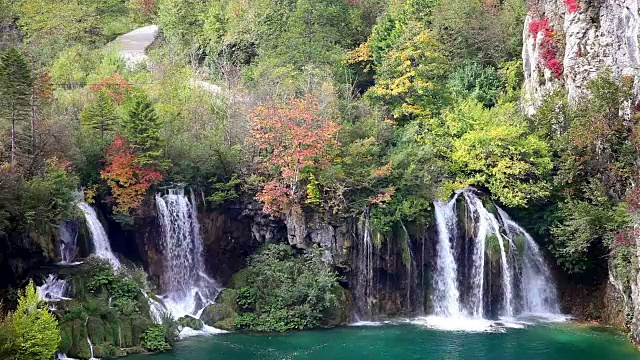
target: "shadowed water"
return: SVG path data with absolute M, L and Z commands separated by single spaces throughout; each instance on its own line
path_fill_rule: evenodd
M 283 334 L 226 334 L 207 337 L 194 338 L 181 343 L 170 353 L 148 356 L 132 356 L 130 360 L 204 360 L 208 359 L 227 360 L 254 359 L 343 359 L 347 360 L 378 359 L 468 360 L 640 360 L 640 353 L 622 336 L 594 329 L 568 324 L 539 325 L 522 329 L 508 329 L 503 332 L 479 333 L 438 331 L 419 326 L 407 324 L 340 328 L 331 330 L 308 331 Z

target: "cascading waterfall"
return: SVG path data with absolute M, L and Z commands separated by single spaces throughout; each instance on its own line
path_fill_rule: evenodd
M 472 260 L 471 279 L 471 289 L 469 309 L 470 315 L 474 318 L 480 318 L 484 317 L 484 276 L 485 262 L 486 240 L 489 230 L 489 224 L 486 216 L 481 216 L 481 209 L 484 210 L 481 200 L 475 196 L 471 196 L 469 192 L 462 192 L 468 212 L 471 216 L 470 221 L 476 225 L 476 234 L 474 239 Z
M 220 290 L 216 282 L 206 275 L 203 257 L 203 248 L 197 216 L 196 205 L 192 195 L 191 202 L 187 199 L 182 189 L 173 189 L 166 195 L 156 194 L 156 201 L 158 216 L 162 231 L 164 260 L 163 287 L 165 294 L 162 298 L 164 304 L 174 317 L 178 318 L 185 315 L 197 316 L 204 307 L 213 301 Z
M 496 206 L 494 211 L 489 211 L 472 188 L 457 192 L 453 199 L 447 203 L 439 201 L 434 202 L 437 231 L 436 256 L 435 256 L 432 299 L 434 315 L 438 317 L 454 318 L 483 319 L 489 316 L 502 316 L 510 318 L 520 314 L 559 314 L 560 310 L 552 276 L 539 247 L 531 236 L 502 210 Z M 500 272 L 500 277 L 490 277 L 493 271 Z M 465 208 L 463 212 L 457 210 L 458 203 Z M 491 288 L 495 291 L 499 290 L 499 294 L 491 293 Z M 518 306 L 518 299 L 522 299 L 522 306 Z M 462 251 L 466 253 L 459 254 L 455 251 Z M 500 303 L 494 305 L 494 299 Z
M 497 237 L 498 243 L 500 250 L 501 266 L 503 297 L 503 314 L 511 318 L 514 314 L 513 303 L 512 305 L 513 298 L 512 283 L 511 266 L 507 258 L 505 249 L 504 238 L 500 233 L 498 222 L 492 214 L 490 214 L 495 236 Z
M 498 207 L 499 214 L 510 237 L 517 236 L 522 236 L 524 240 L 523 262 L 522 267 L 524 310 L 525 313 L 536 314 L 560 314 L 560 308 L 554 281 L 549 268 L 538 245 L 529 233 L 511 219 L 507 213 Z
M 58 279 L 56 275 L 50 274 L 46 279 L 43 285 L 37 287 L 38 298 L 43 301 L 48 302 L 56 302 L 62 300 L 71 300 L 70 298 L 66 297 L 69 292 L 69 281 L 62 279 Z
M 99 220 L 95 211 L 87 202 L 79 202 L 78 206 L 82 211 L 85 217 L 87 226 L 89 230 L 94 247 L 93 254 L 110 262 L 110 263 L 114 269 L 118 269 L 120 267 L 120 263 L 111 249 L 110 243 L 106 231 Z
M 437 249 L 436 272 L 434 278 L 434 293 L 433 300 L 435 307 L 435 315 L 449 317 L 460 317 L 460 295 L 457 282 L 457 268 L 452 249 L 451 236 L 455 223 L 455 203 L 457 199 L 457 195 L 447 204 L 437 200 L 434 204 L 438 235 Z

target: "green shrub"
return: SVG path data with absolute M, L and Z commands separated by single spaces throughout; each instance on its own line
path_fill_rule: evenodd
M 165 337 L 165 331 L 162 325 L 153 325 L 144 332 L 143 337 L 143 346 L 148 350 L 156 352 L 166 351 L 172 348 L 171 347 Z
M 454 97 L 460 100 L 464 100 L 468 98 L 472 98 L 483 104 L 486 107 L 490 107 L 496 104 L 499 95 L 502 90 L 502 82 L 495 68 L 488 66 L 483 66 L 477 63 L 473 63 L 455 71 L 451 76 L 448 85 Z
M 280 244 L 269 244 L 253 257 L 248 268 L 243 273 L 243 286 L 236 290 L 234 294 L 228 293 L 222 300 L 232 311 L 235 304 L 240 312 L 234 320 L 234 327 L 256 331 L 284 331 L 317 327 L 327 323 L 326 313 L 339 306 L 335 292 L 339 287 L 336 274 L 330 267 L 322 261 L 322 249 L 313 248 L 302 254 L 297 254 L 291 246 Z M 223 320 L 228 324 L 235 313 L 230 311 Z

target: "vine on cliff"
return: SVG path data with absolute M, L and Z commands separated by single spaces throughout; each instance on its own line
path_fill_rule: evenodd
M 576 0 L 564 0 L 567 11 L 571 14 L 577 13 L 580 9 L 580 5 L 578 1 Z
M 529 31 L 537 41 L 538 34 L 543 33 L 543 38 L 540 44 L 541 53 L 540 54 L 542 64 L 558 79 L 563 75 L 563 67 L 562 63 L 558 58 L 558 47 L 554 37 L 555 33 L 547 18 L 544 19 L 532 21 L 529 26 Z

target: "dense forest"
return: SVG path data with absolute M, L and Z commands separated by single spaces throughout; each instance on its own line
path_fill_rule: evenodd
M 523 52 L 523 32 L 537 39 L 547 82 L 562 81 L 564 48 L 559 31 L 545 17 L 524 23 L 537 2 L 473 0 L 0 0 L 0 273 L 0 315 L 0 357 L 10 359 L 49 359 L 60 349 L 79 353 L 74 324 L 86 325 L 84 313 L 108 304 L 117 319 L 133 317 L 131 349 L 163 351 L 175 341 L 177 324 L 171 319 L 158 326 L 138 314 L 149 310 L 136 288 L 147 286 L 142 263 L 132 258 L 131 273 L 115 272 L 102 262 L 84 262 L 82 273 L 70 276 L 85 288 L 63 315 L 28 310 L 40 306 L 32 282 L 33 270 L 59 259 L 58 245 L 61 222 L 82 217 L 76 203 L 81 200 L 101 210 L 111 234 L 137 231 L 153 206 L 155 193 L 178 187 L 194 191 L 205 211 L 252 208 L 274 222 L 290 220 L 302 212 L 333 223 L 367 216 L 374 234 L 392 234 L 401 229 L 433 226 L 435 201 L 448 201 L 457 189 L 472 188 L 511 213 L 537 240 L 561 282 L 588 287 L 606 283 L 611 272 L 627 294 L 637 275 L 635 216 L 640 208 L 637 88 L 633 78 L 603 67 L 572 100 L 562 85 L 547 91 L 532 111 L 527 111 Z M 210 315 L 227 328 L 257 331 L 284 331 L 345 323 L 340 304 L 352 301 L 343 290 L 345 270 L 327 266 L 320 248 L 270 244 L 240 262 L 247 267 L 233 277 Z M 121 57 L 116 38 L 135 29 L 155 24 L 160 29 L 141 62 Z M 564 0 L 566 14 L 584 12 L 579 1 Z M 383 248 L 392 235 L 375 237 L 374 246 Z M 123 354 L 105 345 L 102 356 Z M 633 313 L 627 313 L 625 325 L 629 327 Z M 595 309 L 586 318 L 599 319 Z

